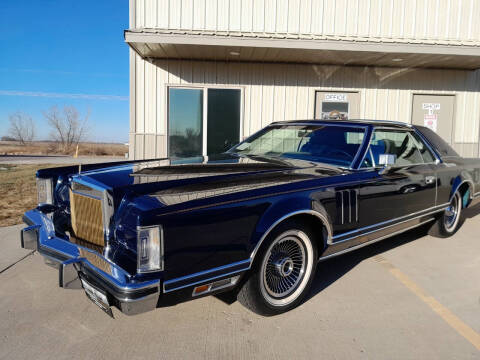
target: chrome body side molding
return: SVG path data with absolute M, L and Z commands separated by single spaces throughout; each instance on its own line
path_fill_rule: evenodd
M 249 270 L 251 266 L 251 262 L 250 258 L 245 260 L 229 264 L 199 272 L 184 276 L 165 281 L 163 284 L 163 292 L 166 293 L 205 283 L 225 277 L 237 274 Z
M 377 242 L 385 239 L 402 233 L 420 226 L 425 224 L 434 220 L 434 218 L 432 218 L 409 227 L 403 229 L 384 236 L 382 236 L 373 240 L 366 242 L 360 244 L 328 255 L 319 258 L 319 262 L 353 251 L 359 249 L 363 247 Z
M 430 215 L 444 210 L 450 203 L 447 203 L 433 207 L 417 212 L 406 215 L 379 223 L 360 228 L 344 233 L 333 236 L 334 244 L 336 244 L 354 239 L 356 237 L 372 233 L 415 219 L 421 217 Z M 334 240 L 353 234 L 358 234 L 350 237 L 336 241 Z M 371 229 L 375 229 L 376 230 L 367 231 Z

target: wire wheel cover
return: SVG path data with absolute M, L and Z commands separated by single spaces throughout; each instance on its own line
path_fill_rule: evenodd
M 290 235 L 276 240 L 272 245 L 266 255 L 266 261 L 262 267 L 264 288 L 272 298 L 282 298 L 290 295 L 298 286 L 303 279 L 306 265 L 306 254 L 305 247 L 301 240 L 294 236 Z
M 460 200 L 461 202 L 460 194 L 459 196 L 458 191 L 454 196 L 450 204 L 446 210 L 445 209 L 444 223 L 447 230 L 453 230 L 456 226 L 461 205 Z

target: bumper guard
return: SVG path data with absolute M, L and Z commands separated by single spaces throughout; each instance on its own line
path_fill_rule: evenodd
M 160 280 L 153 280 L 142 282 L 134 281 L 131 275 L 98 253 L 55 236 L 55 232 L 50 218 L 38 210 L 32 210 L 25 213 L 23 220 L 28 226 L 21 230 L 20 242 L 22 248 L 38 251 L 44 258 L 47 264 L 58 269 L 59 273 L 59 286 L 66 289 L 83 289 L 81 277 L 103 290 L 108 294 L 110 305 L 114 305 L 127 315 L 133 315 L 156 309 L 160 294 Z M 101 269 L 93 264 L 104 264 Z

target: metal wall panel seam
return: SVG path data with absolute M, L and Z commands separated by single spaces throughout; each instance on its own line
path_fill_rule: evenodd
M 394 4 L 393 0 L 390 0 L 390 11 L 389 28 L 389 37 L 392 38 L 393 31 L 394 15 Z
M 313 16 L 313 6 L 314 0 L 311 0 L 310 3 L 310 11 L 309 28 L 309 33 L 312 34 L 313 30 L 312 32 Z
M 447 3 L 447 9 L 446 13 L 449 14 L 446 16 L 446 20 L 445 33 L 444 38 L 448 39 L 449 37 L 450 20 L 450 16 L 448 16 L 451 12 L 451 0 L 448 0 Z
M 361 0 L 356 0 L 355 23 L 355 27 L 354 35 L 357 36 L 358 36 L 359 28 L 359 1 Z
M 367 31 L 367 37 L 371 36 L 370 35 L 371 27 L 371 1 L 373 0 L 368 0 L 367 13 L 367 24 L 368 22 Z
M 377 19 L 377 37 L 379 38 L 383 37 L 381 35 L 382 17 L 383 7 L 382 5 L 384 0 L 378 0 L 378 4 Z
M 436 0 L 436 4 L 435 19 L 434 32 L 434 36 L 432 36 L 436 39 L 439 39 L 438 31 L 439 23 L 440 5 L 440 0 Z
M 400 28 L 400 32 L 399 37 L 401 38 L 405 38 L 404 27 L 406 8 L 405 4 L 405 0 L 402 0 L 402 4 L 401 6 L 402 10 L 401 19 Z
M 412 21 L 411 37 L 413 38 L 415 37 L 416 27 L 416 20 L 417 4 L 417 0 L 414 0 L 414 6 L 413 11 L 411 15 Z
M 424 1 L 423 18 L 423 38 L 426 39 L 427 37 L 427 33 L 428 15 L 428 1 Z
M 456 0 L 458 1 L 457 21 L 456 38 L 456 39 L 460 39 L 460 35 L 461 19 L 463 4 L 463 0 Z
M 470 0 L 470 5 L 469 18 L 468 25 L 467 36 L 468 40 L 471 40 L 472 38 L 472 25 L 473 21 L 474 5 L 474 0 Z
M 195 10 L 195 2 L 196 1 L 192 0 L 191 13 L 191 30 L 193 30 L 195 26 L 194 24 L 195 24 L 194 20 L 195 16 L 194 18 Z
M 337 33 L 335 31 L 336 27 L 336 22 L 337 2 L 335 1 L 334 0 L 333 13 L 331 27 L 331 34 L 333 35 Z

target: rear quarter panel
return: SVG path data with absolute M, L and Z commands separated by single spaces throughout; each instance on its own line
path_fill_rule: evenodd
M 470 197 L 473 197 L 480 189 L 480 159 L 464 159 L 460 157 L 442 157 L 443 162 L 437 166 L 437 176 L 438 180 L 437 197 L 437 204 L 449 203 L 451 197 L 459 187 L 466 182 L 470 187 Z

